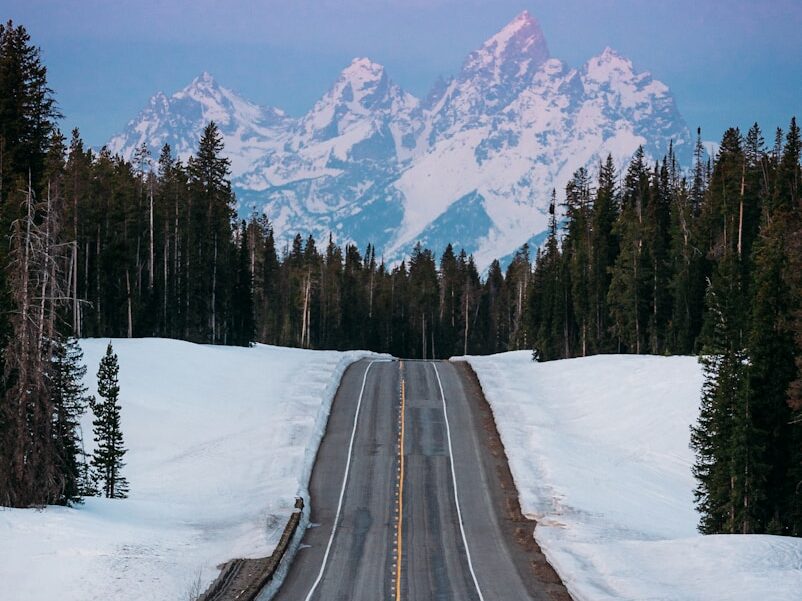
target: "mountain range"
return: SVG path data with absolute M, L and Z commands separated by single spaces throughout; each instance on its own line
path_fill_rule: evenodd
M 311 233 L 320 241 L 332 233 L 338 242 L 373 243 L 386 260 L 399 260 L 419 241 L 438 252 L 449 242 L 473 254 L 480 268 L 509 255 L 526 241 L 537 245 L 544 237 L 552 188 L 560 192 L 577 168 L 584 167 L 595 173 L 600 160 L 609 154 L 623 167 L 640 145 L 651 158 L 662 158 L 672 141 L 680 158 L 690 157 L 691 135 L 668 87 L 645 72 L 636 72 L 631 61 L 608 47 L 577 69 L 551 56 L 538 20 L 525 11 L 467 56 L 459 73 L 447 80 L 439 80 L 425 99 L 415 97 L 393 82 L 384 67 L 366 58 L 356 58 L 341 73 L 333 85 L 304 116 L 292 117 L 277 108 L 260 106 L 229 90 L 205 72 L 172 96 L 157 92 L 143 111 L 107 143 L 110 150 L 130 159 L 142 143 L 157 157 L 165 142 L 183 159 L 195 152 L 202 129 L 211 119 L 219 125 L 232 166 L 232 182 L 243 217 L 255 210 L 266 212 L 280 241 Z

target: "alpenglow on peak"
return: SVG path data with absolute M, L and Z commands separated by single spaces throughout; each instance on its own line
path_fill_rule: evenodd
M 481 270 L 494 259 L 508 257 L 525 242 L 538 246 L 547 227 L 549 199 L 553 187 L 560 194 L 575 171 L 583 166 L 593 174 L 609 153 L 621 168 L 641 145 L 651 159 L 660 159 L 672 143 L 681 161 L 690 155 L 690 133 L 667 86 L 646 72 L 636 72 L 631 61 L 608 48 L 574 68 L 551 56 L 539 22 L 525 10 L 468 55 L 459 73 L 437 83 L 424 103 L 398 86 L 383 66 L 363 56 L 349 62 L 304 116 L 291 117 L 277 109 L 257 106 L 203 74 L 173 96 L 158 96 L 108 144 L 111 151 L 128 157 L 144 142 L 155 157 L 166 141 L 184 158 L 194 151 L 205 123 L 212 118 L 221 126 L 227 156 L 232 160 L 232 182 L 243 218 L 255 209 L 270 218 L 279 244 L 299 234 L 325 240 L 331 232 L 339 243 L 352 242 L 362 247 L 369 243 L 390 262 L 403 258 L 418 241 L 439 252 L 448 242 L 473 254 Z
M 482 70 L 503 69 L 505 65 L 513 64 L 521 71 L 532 71 L 548 59 L 550 55 L 545 37 L 537 20 L 525 10 L 506 26 L 483 43 L 481 47 L 469 55 L 463 67 L 463 76 Z

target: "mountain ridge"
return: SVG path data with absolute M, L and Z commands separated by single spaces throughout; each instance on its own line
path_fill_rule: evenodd
M 322 239 L 331 232 L 339 242 L 371 243 L 390 260 L 399 260 L 420 240 L 440 243 L 459 233 L 452 241 L 476 256 L 479 267 L 486 267 L 494 258 L 507 256 L 526 241 L 537 242 L 546 227 L 549 196 L 553 188 L 561 190 L 578 167 L 594 169 L 609 152 L 621 167 L 641 144 L 652 159 L 660 158 L 672 142 L 680 157 L 690 156 L 690 134 L 668 87 L 646 71 L 636 72 L 630 60 L 608 47 L 576 69 L 551 56 L 538 20 L 525 11 L 469 54 L 455 77 L 435 83 L 428 97 L 419 99 L 394 82 L 383 66 L 365 57 L 356 57 L 304 116 L 292 117 L 275 107 L 261 107 L 221 85 L 206 71 L 170 97 L 160 92 L 107 146 L 127 159 L 144 142 L 155 156 L 165 142 L 183 159 L 193 152 L 205 123 L 215 119 L 223 135 L 226 153 L 232 161 L 232 181 L 243 217 L 253 209 L 267 213 L 281 239 L 300 233 Z

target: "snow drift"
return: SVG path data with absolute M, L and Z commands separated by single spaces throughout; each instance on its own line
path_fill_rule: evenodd
M 701 369 L 694 357 L 601 356 L 533 364 L 530 352 L 515 352 L 487 357 L 468 357 L 492 408 L 518 490 L 523 512 L 539 521 L 534 535 L 576 601 L 641 600 L 753 601 L 770 593 L 772 600 L 798 600 L 802 589 L 802 540 L 785 537 L 752 535 L 702 536 L 697 533 L 698 516 L 693 505 L 692 451 L 688 448 L 690 425 L 696 420 L 702 382 Z
M 0 510 L 0 596 L 4 599 L 123 600 L 174 600 L 184 598 L 196 586 L 203 590 L 216 577 L 218 565 L 231 558 L 265 557 L 273 551 L 299 494 L 305 496 L 315 455 L 324 431 L 331 403 L 345 367 L 366 353 L 317 352 L 258 345 L 251 349 L 201 345 L 164 339 L 112 340 L 119 359 L 123 434 L 128 450 L 124 472 L 130 483 L 130 497 L 125 500 L 90 499 L 76 508 L 48 507 L 43 511 L 14 509 Z M 108 340 L 82 340 L 89 388 L 95 393 L 97 367 Z M 92 440 L 91 412 L 82 420 L 86 443 Z

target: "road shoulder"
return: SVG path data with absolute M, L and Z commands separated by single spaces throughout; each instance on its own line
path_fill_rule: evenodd
M 486 474 L 496 476 L 489 478 L 489 491 L 505 538 L 509 543 L 510 552 L 520 577 L 533 590 L 544 589 L 552 601 L 573 601 L 557 573 L 548 562 L 534 538 L 533 534 L 537 522 L 524 516 L 521 511 L 518 492 L 511 474 L 505 450 L 496 426 L 492 411 L 484 395 L 476 374 L 467 361 L 454 361 L 454 366 L 461 379 L 480 442 L 480 453 Z

